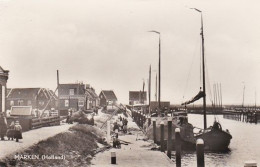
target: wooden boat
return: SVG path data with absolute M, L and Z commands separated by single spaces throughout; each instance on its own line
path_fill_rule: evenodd
M 200 92 L 192 99 L 182 104 L 185 105 L 195 102 L 201 98 L 203 98 L 203 105 L 204 125 L 204 129 L 200 131 L 200 133 L 194 135 L 195 138 L 198 139 L 200 138 L 204 140 L 204 146 L 205 150 L 212 151 L 224 151 L 229 150 L 228 147 L 232 138 L 232 136 L 227 129 L 225 132 L 222 128 L 221 124 L 215 120 L 212 127 L 207 128 L 207 119 L 206 114 L 207 116 L 206 107 L 206 91 L 205 74 L 205 70 L 204 51 L 204 40 L 203 27 L 203 23 L 202 12 L 195 8 L 191 8 L 197 11 L 201 14 L 201 33 L 200 33 L 202 40 L 202 64 L 203 84 L 203 90 L 198 91 Z

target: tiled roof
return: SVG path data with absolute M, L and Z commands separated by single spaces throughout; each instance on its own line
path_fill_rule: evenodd
M 102 90 L 100 94 L 103 93 L 104 97 L 105 95 L 106 100 L 117 100 L 117 98 L 113 90 Z
M 43 88 L 11 88 L 13 89 L 8 89 L 7 94 L 7 98 L 12 99 L 12 98 L 29 99 L 35 99 L 37 95 L 41 90 L 45 96 L 48 99 L 52 98 L 50 97 L 55 93 L 51 90 L 50 90 Z M 54 95 L 54 99 L 57 99 L 57 97 L 58 96 Z
M 15 88 L 11 89 L 7 97 L 8 98 L 15 98 L 30 99 L 36 98 L 36 96 L 41 89 L 42 88 Z
M 86 90 L 86 94 L 87 93 L 94 99 L 100 98 L 98 96 L 92 88 L 87 88 Z

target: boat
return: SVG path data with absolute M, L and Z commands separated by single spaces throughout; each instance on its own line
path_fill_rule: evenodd
M 213 123 L 213 126 L 211 126 L 207 128 L 207 122 L 206 101 L 206 96 L 205 69 L 205 65 L 204 56 L 205 58 L 204 51 L 204 43 L 203 24 L 202 11 L 199 10 L 195 8 L 190 8 L 195 10 L 201 14 L 201 33 L 200 33 L 202 41 L 202 62 L 203 86 L 203 90 L 200 89 L 199 93 L 193 98 L 190 100 L 182 104 L 186 106 L 187 105 L 196 101 L 202 98 L 203 98 L 203 107 L 204 125 L 204 129 L 201 129 L 199 133 L 194 133 L 194 137 L 197 139 L 203 139 L 204 143 L 204 149 L 210 151 L 225 151 L 229 150 L 228 146 L 229 146 L 232 136 L 228 130 L 223 130 L 223 129 L 220 123 L 215 119 Z

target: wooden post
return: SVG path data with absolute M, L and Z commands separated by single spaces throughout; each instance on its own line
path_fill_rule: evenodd
M 116 152 L 111 152 L 111 164 L 116 164 Z
M 153 121 L 153 131 L 154 143 L 158 142 L 157 141 L 156 136 L 156 119 L 151 120 Z
M 197 167 L 205 167 L 204 158 L 204 141 L 201 139 L 197 139 L 196 144 L 197 161 Z
M 247 161 L 244 163 L 244 167 L 257 167 L 257 162 L 253 160 L 249 161 Z
M 160 138 L 161 152 L 162 152 L 166 151 L 164 149 L 164 124 L 163 120 L 160 124 L 160 131 L 161 133 Z
M 170 159 L 171 158 L 172 144 L 172 119 L 170 116 L 168 119 L 168 133 L 167 148 L 167 155 Z
M 177 128 L 175 130 L 175 143 L 176 157 L 176 167 L 181 167 L 181 141 L 180 130 L 181 129 Z

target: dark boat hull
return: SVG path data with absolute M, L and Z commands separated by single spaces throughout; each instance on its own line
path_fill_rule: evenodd
M 229 133 L 219 129 L 215 130 L 212 130 L 196 135 L 195 138 L 198 139 L 200 138 L 203 139 L 204 143 L 204 149 L 207 151 L 228 151 L 229 149 L 228 147 L 232 138 L 232 137 Z

